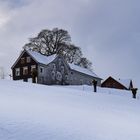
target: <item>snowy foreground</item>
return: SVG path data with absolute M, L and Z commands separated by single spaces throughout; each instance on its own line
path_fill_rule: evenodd
M 92 87 L 86 86 L 47 86 L 28 83 L 1 80 L 0 83 L 0 140 L 140 140 L 140 101 L 139 97 L 136 99 L 132 99 L 130 92 L 121 90 L 104 89 L 98 88 L 99 93 L 94 93 Z

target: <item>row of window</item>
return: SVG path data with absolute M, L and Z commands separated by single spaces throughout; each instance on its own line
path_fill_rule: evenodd
M 27 75 L 29 73 L 29 69 L 26 65 L 24 68 L 23 66 L 23 75 Z M 15 71 L 15 76 L 20 76 L 20 68 L 16 68 Z M 36 70 L 36 65 L 32 65 L 31 68 L 31 73 L 35 68 Z
M 21 58 L 21 62 L 20 60 L 21 64 L 30 63 L 31 61 L 31 57 L 29 56 L 27 57 L 25 57 Z

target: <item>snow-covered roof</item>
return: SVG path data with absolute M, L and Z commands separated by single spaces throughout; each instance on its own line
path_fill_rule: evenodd
M 48 64 L 53 61 L 56 57 L 56 55 L 46 56 L 34 51 L 26 50 L 38 63 L 44 64 Z
M 36 61 L 42 64 L 48 64 L 53 61 L 56 57 L 56 55 L 46 56 L 34 51 L 26 50 Z M 83 68 L 74 64 L 71 64 L 69 63 L 70 68 L 79 72 L 89 75 L 94 77 L 99 78 L 99 76 L 97 76 L 94 72 L 89 70 L 85 68 Z
M 125 86 L 125 87 L 129 89 L 130 87 L 131 79 L 120 79 L 118 80 L 119 82 L 120 83 Z
M 99 78 L 99 76 L 98 76 L 92 71 L 85 68 L 83 68 L 74 64 L 71 64 L 69 63 L 70 68 L 79 72 L 89 75 L 94 77 Z

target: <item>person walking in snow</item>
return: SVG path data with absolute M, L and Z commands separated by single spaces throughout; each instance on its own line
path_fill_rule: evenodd
M 133 88 L 131 89 L 133 96 L 133 98 L 136 98 L 137 90 L 139 89 L 135 88 Z
M 97 81 L 94 79 L 92 82 L 92 83 L 94 87 L 94 92 L 97 92 Z

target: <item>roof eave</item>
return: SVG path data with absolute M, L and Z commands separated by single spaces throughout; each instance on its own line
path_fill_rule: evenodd
M 102 80 L 102 78 L 93 76 L 82 72 L 76 70 L 71 68 L 70 66 L 70 69 L 79 73 L 81 73 L 85 75 L 87 75 L 94 78 L 98 78 L 98 79 Z

